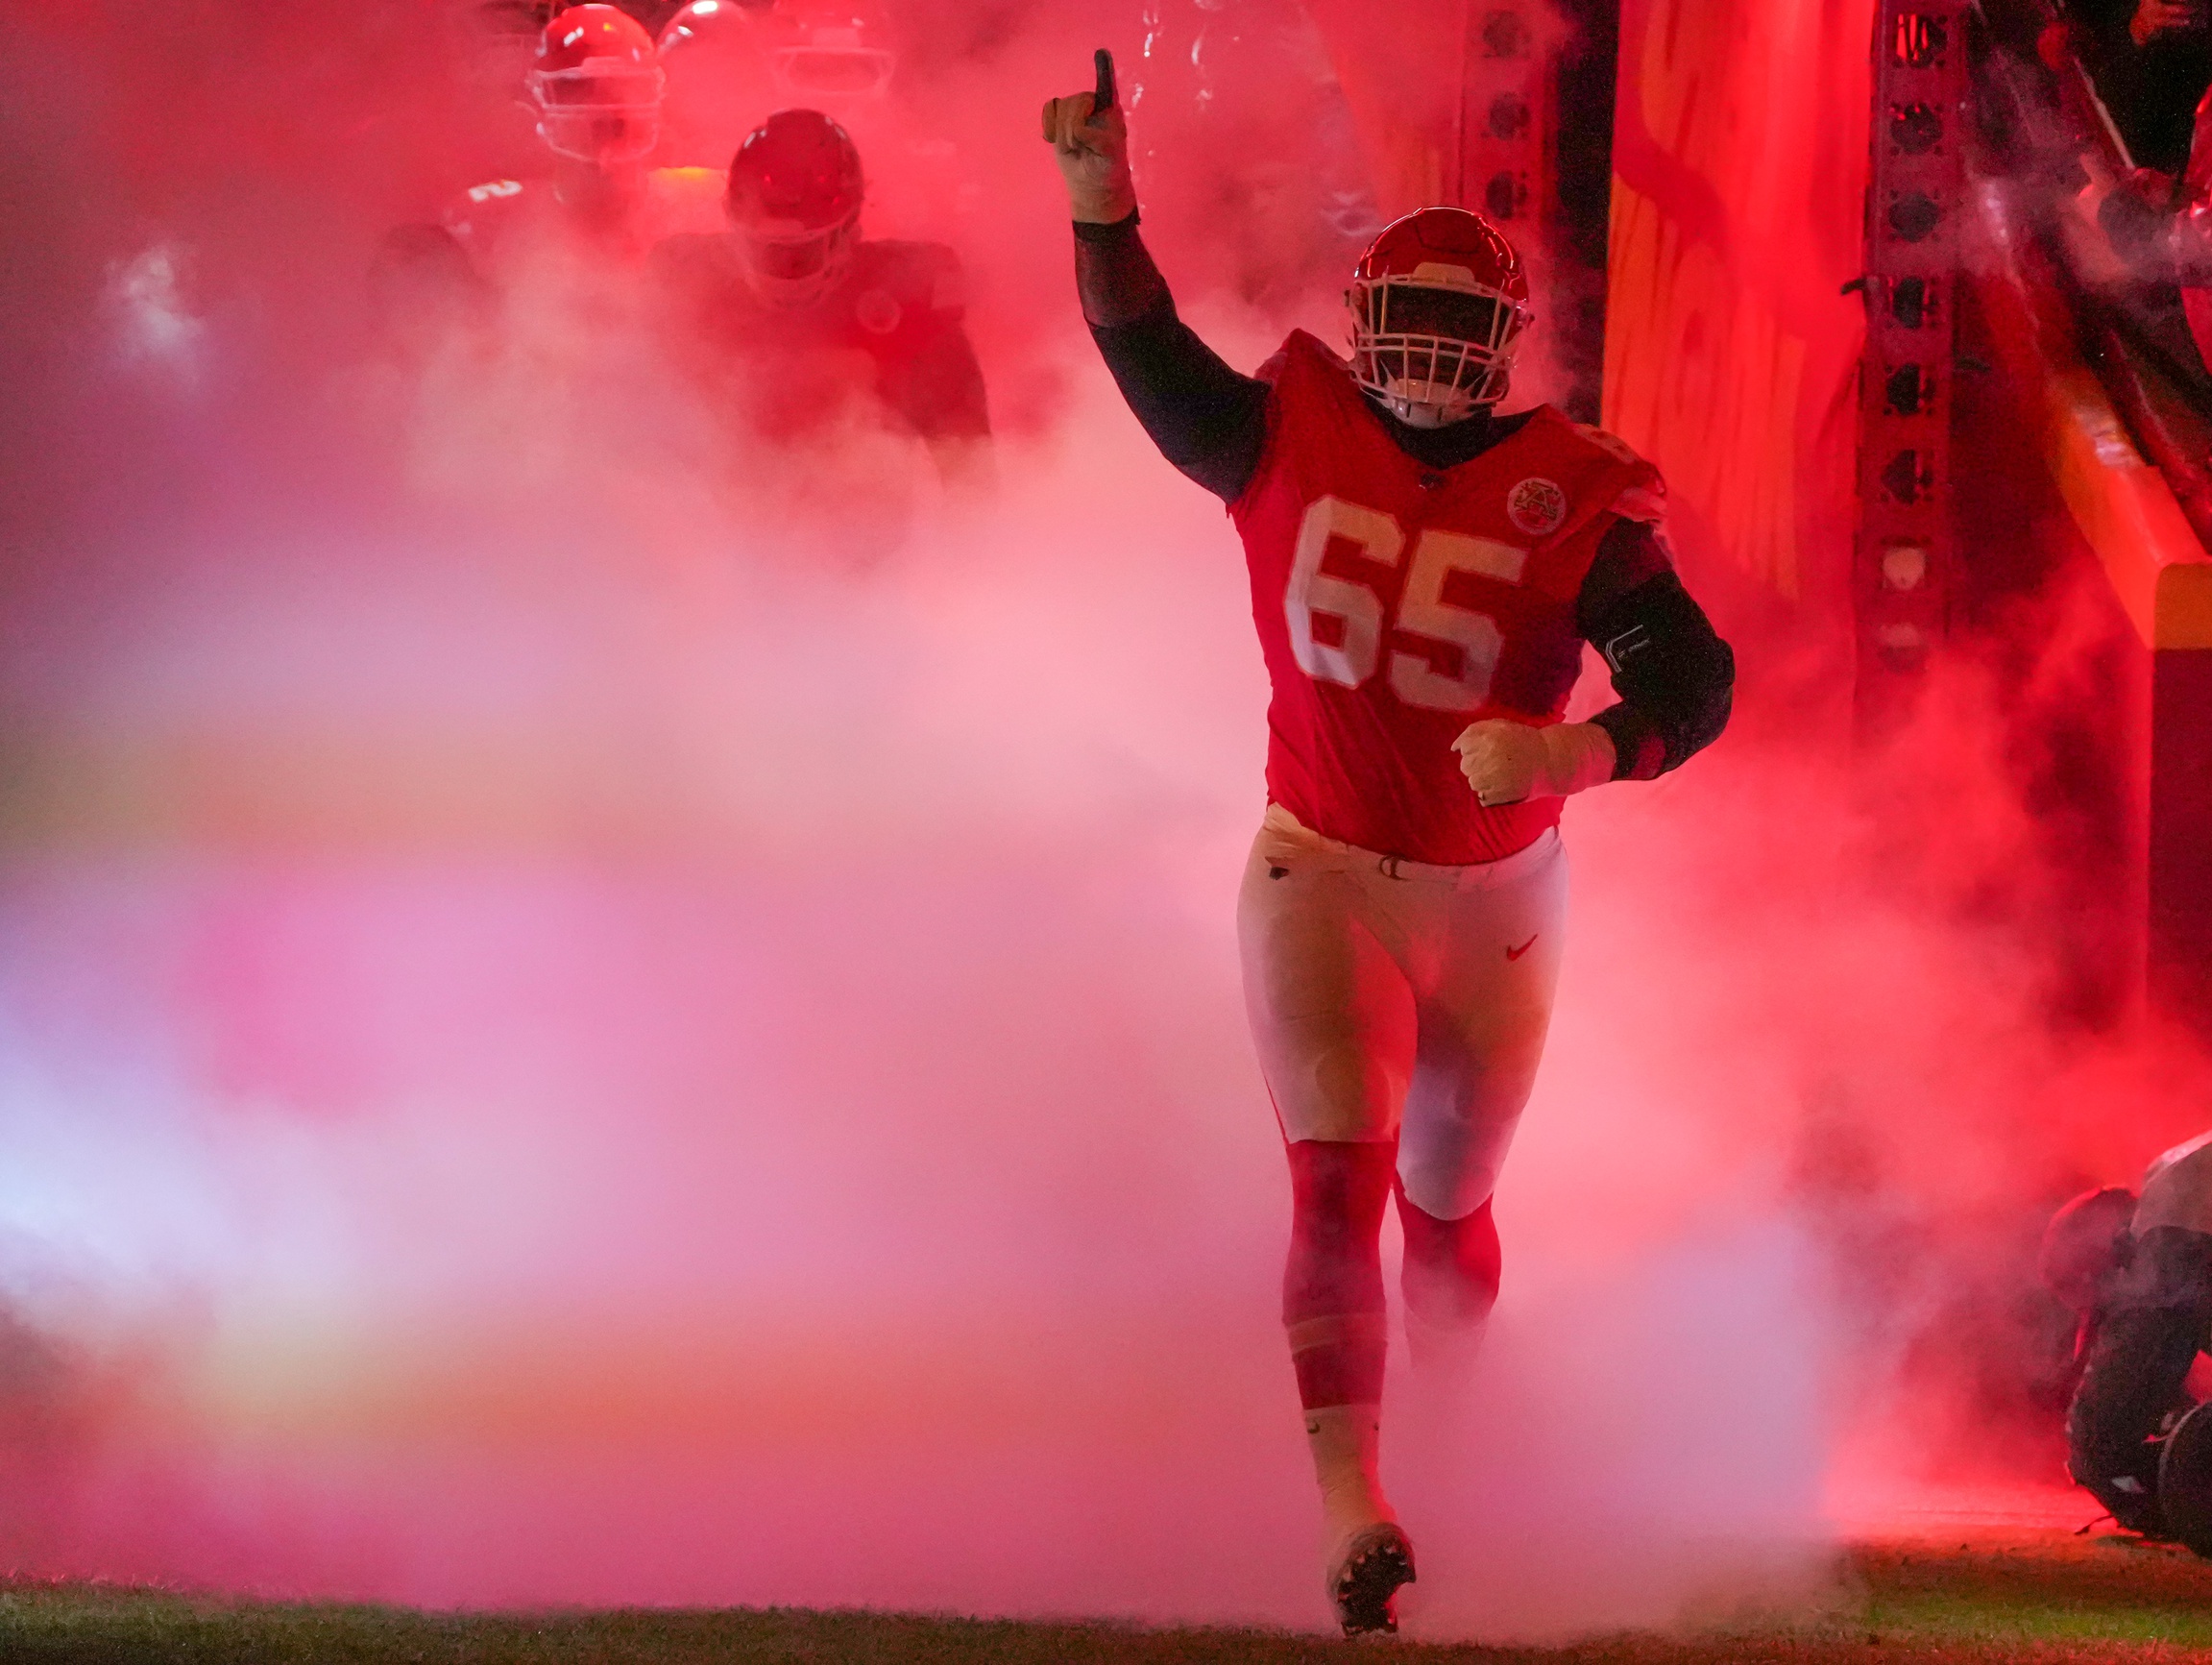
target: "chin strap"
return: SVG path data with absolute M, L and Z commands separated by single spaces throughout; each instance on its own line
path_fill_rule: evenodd
M 1471 406 L 1466 416 L 1450 416 L 1446 407 L 1422 402 L 1394 399 L 1390 402 L 1395 416 L 1406 426 L 1424 430 L 1435 430 L 1467 419 L 1474 413 L 1474 407 Z
M 1467 422 L 1495 415 L 1496 400 L 1471 404 L 1461 415 L 1445 417 L 1442 406 L 1377 394 L 1369 389 L 1368 397 L 1382 412 L 1404 427 L 1421 431 L 1434 431 Z M 1436 420 L 1422 420 L 1422 415 L 1434 412 Z

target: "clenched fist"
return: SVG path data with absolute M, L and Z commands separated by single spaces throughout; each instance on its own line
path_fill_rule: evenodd
M 1128 159 L 1128 133 L 1124 112 L 1117 103 L 1093 119 L 1095 94 L 1088 91 L 1047 101 L 1043 109 L 1043 137 L 1052 144 L 1068 191 L 1073 220 L 1108 225 L 1127 218 L 1138 207 Z
M 1565 796 L 1611 779 L 1616 767 L 1616 751 L 1608 731 L 1593 723 L 1562 723 L 1540 727 L 1508 720 L 1492 719 L 1471 723 L 1454 742 L 1467 781 L 1484 806 L 1496 807 L 1546 796 Z

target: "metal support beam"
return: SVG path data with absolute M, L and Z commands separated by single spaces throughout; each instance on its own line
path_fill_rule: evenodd
M 1553 130 L 1551 54 L 1544 45 L 1550 32 L 1539 26 L 1544 19 L 1534 0 L 1475 0 L 1469 6 L 1463 79 L 1457 118 L 1459 169 L 1454 200 L 1486 215 L 1512 235 L 1526 238 L 1525 224 L 1542 220 L 1553 196 L 1548 165 L 1549 139 Z
M 1459 95 L 1454 109 L 1453 159 L 1445 179 L 1447 200 L 1484 213 L 1539 264 L 1544 357 L 1557 376 L 1541 393 L 1581 421 L 1597 422 L 1602 386 L 1608 214 L 1612 170 L 1613 96 L 1617 69 L 1619 0 L 1467 0 Z
M 1867 334 L 1860 377 L 1860 523 L 1854 565 L 1860 725 L 1878 726 L 1905 703 L 1948 626 L 1957 584 L 1957 542 L 1952 516 L 1950 434 L 1957 269 L 1965 181 L 1966 6 L 1919 0 L 1881 0 L 1875 33 L 1870 169 L 1865 233 Z

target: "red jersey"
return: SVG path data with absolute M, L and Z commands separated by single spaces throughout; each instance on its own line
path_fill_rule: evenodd
M 1657 520 L 1663 490 L 1657 471 L 1617 440 L 1543 405 L 1512 435 L 1465 463 L 1436 471 L 1400 450 L 1342 362 L 1310 335 L 1296 331 L 1260 374 L 1270 384 L 1265 445 L 1253 477 L 1229 511 L 1245 541 L 1257 625 L 1272 684 L 1268 796 L 1314 831 L 1353 845 L 1422 862 L 1450 865 L 1497 860 L 1526 846 L 1560 820 L 1561 797 L 1486 809 L 1467 786 L 1451 743 L 1471 722 L 1501 716 L 1540 724 L 1559 722 L 1582 666 L 1576 600 L 1603 535 L 1619 519 Z
M 986 438 L 989 430 L 984 382 L 964 329 L 964 280 L 953 250 L 934 243 L 866 240 L 852 247 L 849 270 L 834 288 L 810 305 L 780 307 L 761 299 L 746 280 L 737 237 L 724 233 L 671 237 L 655 251 L 650 264 L 674 310 L 670 322 L 694 367 L 709 377 L 757 437 L 790 443 L 833 431 L 856 407 L 927 440 Z

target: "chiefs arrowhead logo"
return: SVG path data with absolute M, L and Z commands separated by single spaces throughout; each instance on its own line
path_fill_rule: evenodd
M 1553 480 L 1533 477 L 1524 479 L 1511 489 L 1506 505 L 1508 518 L 1516 527 L 1532 536 L 1543 537 L 1556 530 L 1566 519 L 1568 505 L 1565 491 Z

